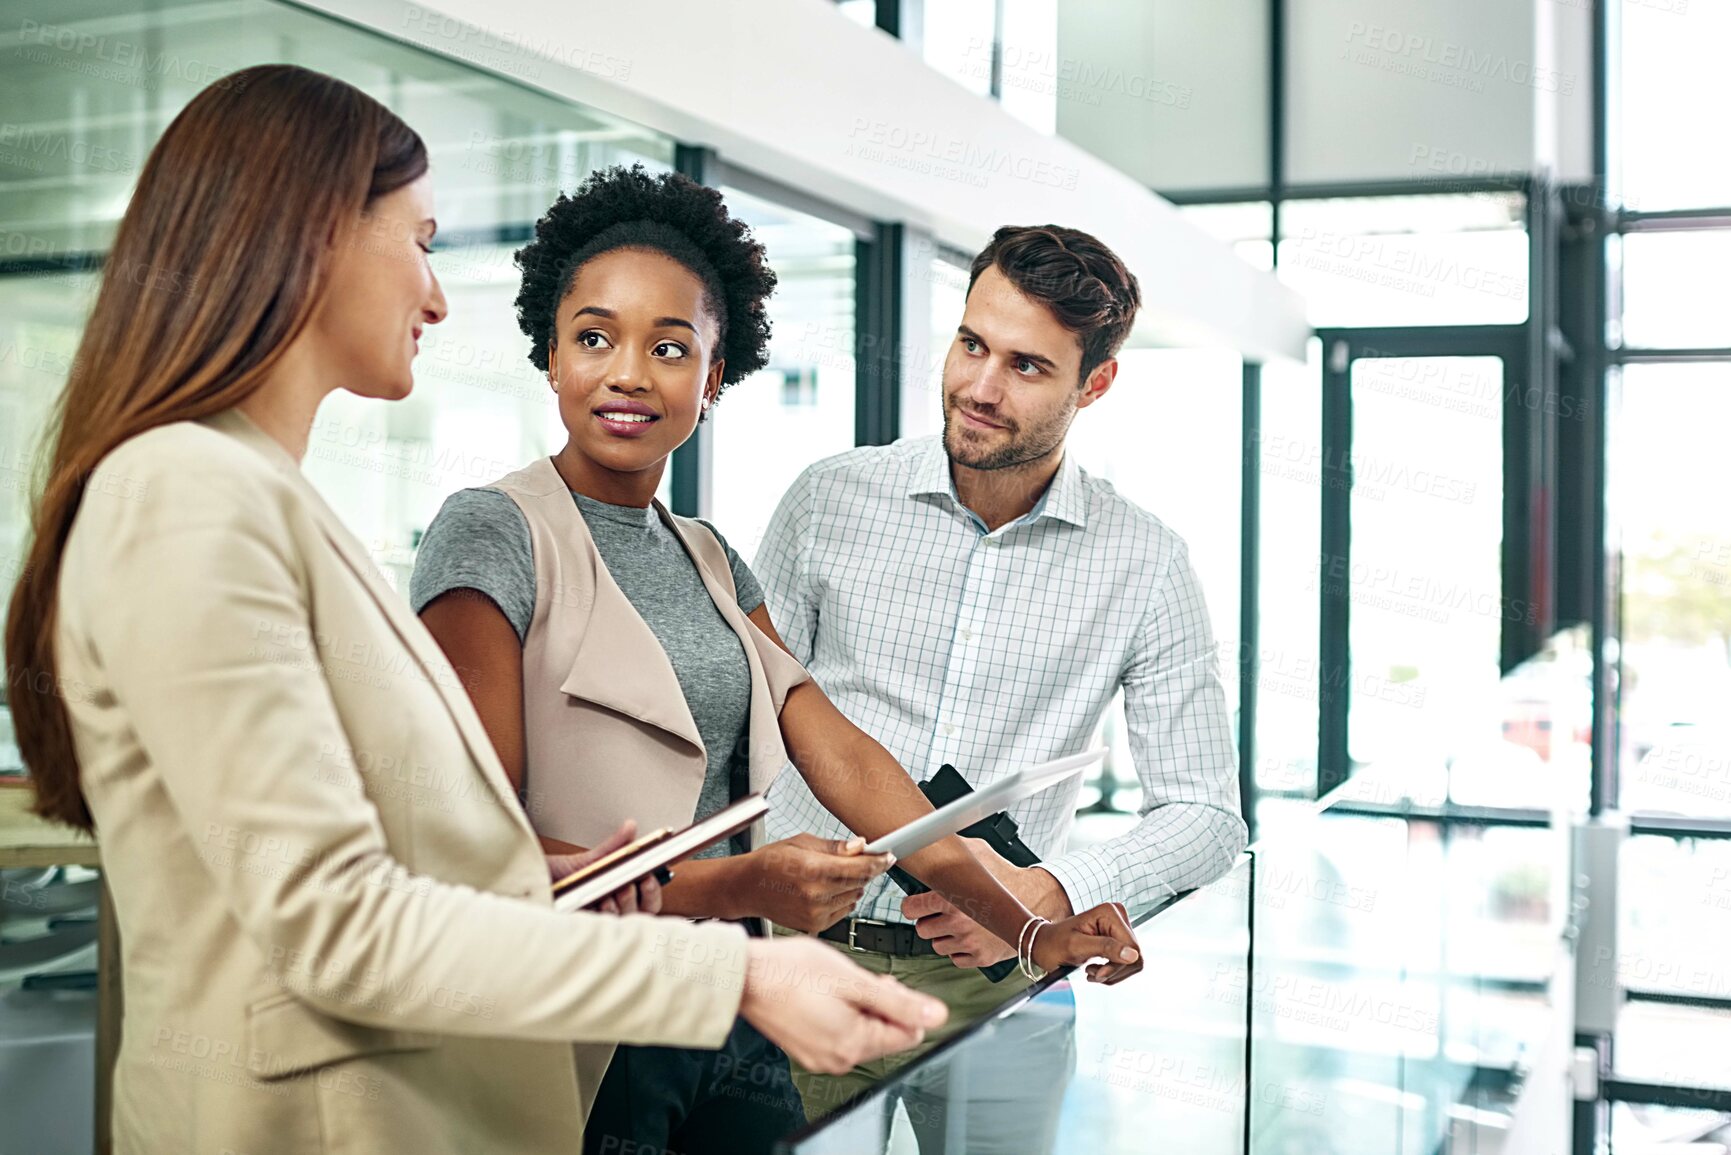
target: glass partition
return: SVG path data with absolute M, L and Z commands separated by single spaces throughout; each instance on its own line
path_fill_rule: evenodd
M 1572 1002 L 1553 993 L 1553 980 L 1567 973 L 1568 846 L 1564 827 L 1491 826 L 1432 817 L 1427 800 L 1406 797 L 1397 775 L 1367 771 L 1336 791 L 1308 825 L 1294 824 L 1253 847 L 1257 889 L 1251 1047 L 1255 1077 L 1290 1088 L 1315 1109 L 1305 1114 L 1252 1106 L 1251 1151 L 1362 1152 L 1439 1151 L 1460 1121 L 1483 1123 L 1486 1084 L 1507 1086 L 1549 1041 L 1560 1018 L 1572 1015 Z
M 1318 803 L 1279 798 L 1286 808 L 1225 877 L 1149 911 L 1136 911 L 1145 972 L 1109 989 L 1053 976 L 862 1096 L 783 1142 L 783 1152 L 1013 1152 L 1020 1155 L 1166 1149 L 1206 1155 L 1228 1152 L 1385 1155 L 1392 1151 L 1462 1153 L 1480 1150 L 1562 1101 L 1526 1091 L 1558 1080 L 1572 1050 L 1574 918 L 1569 829 L 1574 800 L 1585 796 L 1585 764 L 1558 765 L 1547 812 L 1518 824 L 1473 819 L 1447 807 L 1448 780 L 1421 783 L 1388 763 L 1369 767 Z M 1509 677 L 1538 681 L 1528 666 L 1559 667 L 1585 640 L 1570 633 Z M 1026 1040 L 1057 1038 L 1070 1043 L 1035 1049 Z

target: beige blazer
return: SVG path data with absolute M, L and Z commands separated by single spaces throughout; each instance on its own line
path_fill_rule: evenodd
M 637 818 L 640 830 L 683 826 L 693 819 L 707 767 L 706 749 L 675 672 L 656 636 L 612 577 L 569 490 L 550 458 L 544 458 L 492 484 L 518 504 L 528 522 L 536 577 L 536 610 L 523 644 L 526 752 L 525 801 L 533 825 L 543 834 L 584 846 L 596 845 L 626 818 Z M 728 558 L 712 532 L 694 520 L 670 515 L 657 501 L 656 510 L 686 548 L 721 615 L 739 636 L 749 666 L 752 691 L 747 735 L 750 790 L 763 792 L 787 763 L 778 718 L 790 688 L 810 679 L 803 667 L 740 612 Z
M 119 446 L 94 473 L 66 548 L 56 638 L 59 675 L 121 931 L 126 1011 L 114 1087 L 113 1132 L 121 1155 L 315 1153 L 574 1153 L 580 1150 L 582 1113 L 615 1042 L 717 1046 L 732 1026 L 743 982 L 745 938 L 738 926 L 552 912 L 544 857 L 473 708 L 435 642 L 282 449 L 236 410 L 209 420 L 163 426 Z

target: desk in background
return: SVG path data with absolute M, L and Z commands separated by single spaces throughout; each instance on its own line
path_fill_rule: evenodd
M 0 778 L 0 869 L 70 866 L 100 867 L 99 847 L 92 838 L 69 828 L 42 820 L 29 812 L 33 794 L 27 782 L 20 778 Z M 98 1016 L 96 1042 L 94 1149 L 98 1155 L 108 1155 L 111 1149 L 109 1121 L 112 1072 L 118 1048 L 123 1005 L 118 930 L 110 897 L 104 887 L 98 906 Z

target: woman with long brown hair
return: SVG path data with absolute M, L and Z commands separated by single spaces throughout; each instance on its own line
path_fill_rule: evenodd
M 350 85 L 300 68 L 273 65 L 244 70 L 205 89 L 175 119 L 151 153 L 121 224 L 55 421 L 29 553 L 5 623 L 9 699 L 40 814 L 97 833 L 120 927 L 127 1014 L 113 1088 L 118 1152 L 578 1152 L 585 1101 L 614 1042 L 717 1046 L 739 1014 L 807 1064 L 835 1070 L 916 1041 L 943 1009 L 810 944 L 749 941 L 739 927 L 551 911 L 549 865 L 467 696 L 437 646 L 298 469 L 317 406 L 335 388 L 388 401 L 408 395 L 417 338 L 447 307 L 425 257 L 435 228 L 425 146 L 394 114 Z

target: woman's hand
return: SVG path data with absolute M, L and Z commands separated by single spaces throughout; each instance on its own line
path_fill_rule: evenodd
M 1037 965 L 1048 971 L 1061 966 L 1078 966 L 1098 957 L 1108 961 L 1086 966 L 1089 981 L 1110 985 L 1141 971 L 1143 964 L 1137 942 L 1122 904 L 1113 902 L 1100 904 L 1071 918 L 1041 926 L 1035 934 L 1034 958 Z
M 892 855 L 864 855 L 864 840 L 857 837 L 843 841 L 822 839 L 803 833 L 759 847 L 736 860 L 742 872 L 738 898 L 753 916 L 766 917 L 781 926 L 809 933 L 822 931 L 852 910 L 862 895 L 865 885 L 895 862 Z
M 615 914 L 645 913 L 656 914 L 661 910 L 661 887 L 651 874 L 584 908 L 597 912 Z M 627 818 L 616 831 L 595 848 L 572 854 L 546 854 L 551 882 L 555 882 L 630 843 L 636 836 L 636 821 Z
M 887 975 L 872 975 L 829 946 L 806 938 L 749 939 L 747 979 L 738 1013 L 806 1070 L 839 1076 L 861 1063 L 920 1044 L 926 1031 L 944 1023 L 948 1010 L 940 1000 L 911 991 Z

